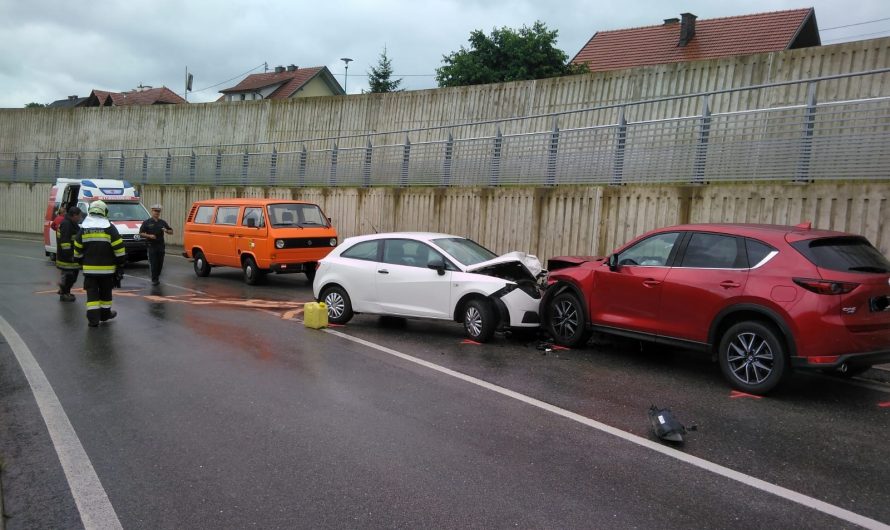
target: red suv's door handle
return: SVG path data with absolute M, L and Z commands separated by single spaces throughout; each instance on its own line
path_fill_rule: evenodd
M 727 280 L 720 283 L 720 286 L 726 289 L 740 287 L 740 284 L 736 282 Z
M 647 287 L 654 287 L 661 284 L 662 282 L 657 280 L 651 279 L 647 279 L 643 281 L 643 285 Z

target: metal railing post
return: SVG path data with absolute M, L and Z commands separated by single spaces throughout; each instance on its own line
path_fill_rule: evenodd
M 248 183 L 248 178 L 249 156 L 249 152 L 246 146 L 244 152 L 242 156 L 241 173 L 240 177 L 241 185 L 246 186 Z
M 454 143 L 453 134 L 449 131 L 448 138 L 446 144 L 443 164 L 442 185 L 448 188 L 451 184 Z
M 400 173 L 399 184 L 400 187 L 406 187 L 408 183 L 410 160 L 411 143 L 407 134 L 406 134 Z
M 369 136 L 366 145 L 362 169 L 362 183 L 363 187 L 370 187 L 371 183 L 371 169 L 373 153 L 373 147 Z
M 704 182 L 705 171 L 711 121 L 711 111 L 709 105 L 708 94 L 702 97 L 702 114 L 699 120 L 699 129 L 698 140 L 695 151 L 695 155 L 693 163 L 693 174 L 692 183 L 696 184 L 700 184 Z
M 34 157 L 33 167 L 32 174 L 32 182 L 37 182 L 38 178 L 39 168 L 39 154 L 35 154 Z
M 189 181 L 191 184 L 195 184 L 197 180 L 197 156 L 195 151 L 191 150 L 189 162 Z
M 278 156 L 276 147 L 273 146 L 272 153 L 270 159 L 270 180 L 269 184 L 272 186 L 276 186 L 277 176 L 277 158 Z
M 794 181 L 798 183 L 805 183 L 810 181 L 810 164 L 812 155 L 814 130 L 817 107 L 817 100 L 816 96 L 817 86 L 816 82 L 810 82 L 808 86 L 806 108 L 804 118 L 803 131 L 800 150 L 798 169 Z
M 18 158 L 17 154 L 13 156 L 12 171 L 12 180 L 13 182 L 17 181 L 18 175 Z
M 214 183 L 218 185 L 221 183 L 222 177 L 222 152 L 221 148 L 218 148 L 217 153 L 215 164 L 214 177 Z
M 172 156 L 170 151 L 168 149 L 165 161 L 165 166 L 163 182 L 167 186 L 170 182 L 172 170 Z
M 148 156 L 147 151 L 143 151 L 142 170 L 142 183 L 147 185 L 148 181 Z
M 547 186 L 554 186 L 556 183 L 556 172 L 559 150 L 559 141 L 560 131 L 558 125 L 558 117 L 554 116 L 552 129 L 550 134 L 545 182 Z
M 298 184 L 301 188 L 305 185 L 305 181 L 307 164 L 307 160 L 308 156 L 305 144 L 301 145 L 301 150 L 299 158 L 298 171 Z
M 61 159 L 59 154 L 57 151 L 56 155 L 54 171 L 54 175 L 55 179 L 53 180 L 58 180 L 59 177 L 60 179 L 61 167 Z
M 627 122 L 625 116 L 625 107 L 621 106 L 619 113 L 619 117 L 617 125 L 616 144 L 613 168 L 613 175 L 611 184 L 616 185 L 622 183 L 624 167 L 625 152 L 627 133 Z
M 97 173 L 96 177 L 99 178 L 103 178 L 104 176 L 104 157 L 102 153 L 98 153 L 97 166 Z
M 338 152 L 338 142 L 334 141 L 332 146 L 331 157 L 331 165 L 329 177 L 329 185 L 333 187 L 337 185 L 337 174 Z
M 75 178 L 83 178 L 82 171 L 82 158 L 81 154 L 78 154 L 76 160 L 76 174 Z
M 498 126 L 497 132 L 494 140 L 492 154 L 490 177 L 489 186 L 497 186 L 500 178 L 500 166 L 503 142 L 503 137 L 500 126 Z
M 118 171 L 119 179 L 124 181 L 126 173 L 125 158 L 125 153 L 122 149 L 120 153 L 120 158 Z

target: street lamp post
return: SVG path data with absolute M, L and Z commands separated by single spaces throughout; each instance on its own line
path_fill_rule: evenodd
M 348 80 L 348 68 L 349 62 L 353 61 L 353 59 L 351 58 L 345 57 L 340 59 L 345 63 L 344 85 L 344 93 L 346 93 L 346 89 Z

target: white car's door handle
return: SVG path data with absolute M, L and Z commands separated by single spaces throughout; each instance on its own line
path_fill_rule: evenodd
M 381 274 L 389 274 L 389 271 L 385 269 L 379 269 L 377 272 Z

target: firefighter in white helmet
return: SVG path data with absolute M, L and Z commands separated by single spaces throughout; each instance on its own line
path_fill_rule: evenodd
M 84 278 L 84 286 L 87 296 L 87 318 L 90 327 L 97 327 L 100 323 L 114 318 L 117 314 L 112 309 L 112 292 L 118 268 L 123 266 L 127 260 L 123 241 L 116 227 L 107 220 L 108 208 L 102 200 L 96 200 L 89 205 L 88 214 L 74 240 L 74 257 L 80 261 Z

